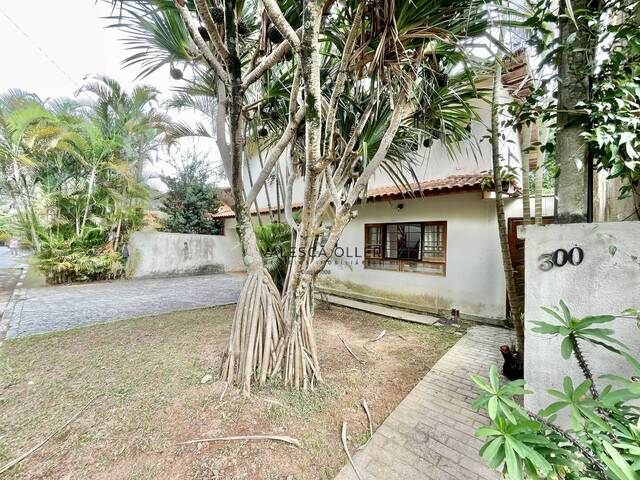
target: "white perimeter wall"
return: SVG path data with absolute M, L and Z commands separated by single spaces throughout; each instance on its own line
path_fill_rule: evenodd
M 235 228 L 225 226 L 225 235 L 201 235 L 168 233 L 152 231 L 137 232 L 132 235 L 128 245 L 130 254 L 128 268 L 131 276 L 135 278 L 147 277 L 185 275 L 194 274 L 238 271 L 243 269 L 242 259 L 238 244 Z
M 346 259 L 328 265 L 323 279 L 351 282 L 384 294 L 389 297 L 412 302 L 438 310 L 448 311 L 452 308 L 459 309 L 463 315 L 496 319 L 504 319 L 506 310 L 506 293 L 499 243 L 494 200 L 482 198 L 480 191 L 387 202 L 373 202 L 355 207 L 359 215 L 348 224 L 339 243 L 339 247 L 364 255 L 365 224 L 372 223 L 447 221 L 447 276 L 440 276 L 417 273 L 365 269 L 361 259 Z M 508 217 L 521 217 L 521 199 L 508 199 L 506 208 Z M 545 215 L 552 213 L 552 198 L 545 198 Z M 402 203 L 405 207 L 399 211 L 397 206 Z
M 534 412 L 556 400 L 545 391 L 549 388 L 562 390 L 562 382 L 566 374 L 574 379 L 574 385 L 584 380 L 573 357 L 564 361 L 560 354 L 560 338 L 533 332 L 532 320 L 542 320 L 554 324 L 554 319 L 542 311 L 541 307 L 557 306 L 562 298 L 566 302 L 575 317 L 581 318 L 588 315 L 617 314 L 629 307 L 640 308 L 640 222 L 612 222 L 612 223 L 529 226 L 525 228 L 526 248 L 526 278 L 525 311 L 526 325 L 525 348 L 525 378 L 529 389 L 535 391 L 534 395 L 525 396 L 525 405 Z M 599 376 L 609 373 L 628 377 L 634 373 L 623 358 L 602 348 L 585 345 L 583 350 L 601 390 L 605 383 Z M 561 248 L 566 250 L 580 246 L 584 251 L 584 261 L 576 267 L 569 264 L 546 271 L 539 269 L 539 256 Z M 613 323 L 594 327 L 613 328 L 618 339 L 627 344 L 633 357 L 640 358 L 640 330 L 633 319 L 616 319 Z

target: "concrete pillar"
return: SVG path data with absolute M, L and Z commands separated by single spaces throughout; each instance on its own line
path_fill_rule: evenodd
M 617 314 L 630 307 L 640 308 L 640 222 L 613 222 L 605 223 L 527 226 L 523 229 L 526 241 L 525 262 L 525 378 L 529 389 L 534 390 L 536 394 L 525 396 L 525 406 L 534 411 L 546 406 L 554 399 L 545 390 L 549 388 L 562 390 L 562 381 L 567 374 L 580 383 L 584 380 L 573 357 L 568 360 L 563 360 L 560 353 L 560 338 L 536 333 L 532 331 L 534 320 L 557 322 L 540 308 L 558 306 L 561 299 L 565 301 L 575 317 L 581 318 L 588 315 Z M 633 370 L 623 357 L 602 348 L 585 345 L 583 349 L 601 390 L 605 383 L 599 376 L 608 373 L 625 376 L 632 375 Z M 601 327 L 614 329 L 616 338 L 628 345 L 631 354 L 640 359 L 640 330 L 634 319 L 621 318 Z M 561 249 L 569 253 L 574 248 L 574 266 L 569 260 L 562 266 L 553 265 L 550 269 L 547 256 Z M 583 251 L 583 260 L 579 261 L 578 248 Z

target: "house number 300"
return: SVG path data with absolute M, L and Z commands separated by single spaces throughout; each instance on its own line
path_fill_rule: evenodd
M 544 271 L 548 271 L 555 267 L 562 267 L 569 263 L 574 266 L 580 265 L 584 258 L 584 250 L 580 247 L 573 247 L 568 251 L 564 249 L 557 249 L 552 253 L 544 254 L 539 257 L 540 262 L 539 268 Z

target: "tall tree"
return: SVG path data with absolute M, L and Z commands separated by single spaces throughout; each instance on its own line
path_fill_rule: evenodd
M 499 119 L 501 103 L 502 69 L 501 60 L 497 58 L 495 62 L 491 100 L 491 118 L 490 139 L 492 154 L 492 165 L 493 181 L 495 192 L 495 205 L 499 239 L 504 275 L 510 309 L 510 317 L 516 333 L 517 349 L 522 358 L 524 351 L 523 305 L 517 291 L 512 261 L 509 247 L 508 234 L 504 209 L 502 164 L 500 152 L 500 124 Z M 521 159 L 523 163 L 528 161 L 528 154 Z M 502 38 L 502 32 L 499 37 Z
M 560 0 L 559 39 L 560 48 L 558 72 L 557 128 L 556 135 L 556 159 L 559 170 L 559 175 L 556 181 L 556 211 L 555 215 L 557 223 L 572 223 L 589 221 L 592 210 L 591 202 L 593 166 L 586 135 L 589 130 L 589 117 L 583 106 L 591 101 L 591 82 L 596 63 L 595 36 L 591 22 L 597 18 L 599 0 Z
M 220 220 L 213 219 L 211 215 L 219 209 L 221 203 L 218 197 L 219 191 L 211 182 L 212 178 L 211 169 L 205 160 L 194 152 L 179 164 L 174 165 L 176 172 L 175 176 L 162 175 L 161 179 L 168 188 L 161 210 L 166 216 L 163 221 L 165 231 L 177 233 L 218 234 L 221 230 Z
M 313 327 L 313 284 L 353 214 L 353 206 L 361 199 L 373 174 L 380 169 L 391 171 L 401 184 L 408 173 L 407 158 L 400 153 L 403 146 L 417 146 L 424 137 L 441 136 L 449 143 L 469 136 L 465 127 L 475 115 L 467 100 L 474 94 L 473 86 L 457 89 L 446 82 L 460 70 L 473 81 L 463 42 L 486 31 L 485 13 L 479 1 L 385 1 L 373 3 L 308 0 L 302 2 L 267 0 L 258 3 L 227 0 L 211 9 L 205 0 L 156 1 L 122 2 L 126 19 L 118 18 L 118 24 L 129 32 L 130 44 L 139 50 L 127 63 L 142 62 L 146 72 L 181 61 L 191 65 L 197 73 L 192 86 L 214 99 L 215 137 L 229 184 L 248 277 L 240 296 L 222 369 L 223 378 L 249 392 L 252 380 L 264 383 L 269 376 L 282 376 L 285 384 L 297 388 L 311 388 L 321 377 Z M 306 252 L 293 257 L 282 297 L 265 268 L 254 233 L 249 208 L 282 158 L 286 159 L 284 214 L 295 236 L 295 252 Z M 263 167 L 248 189 L 243 178 L 248 142 L 246 124 L 265 117 L 264 84 L 280 88 L 281 92 L 269 100 L 276 114 L 271 121 L 272 139 Z M 302 182 L 304 194 L 299 222 L 292 215 L 293 183 Z M 181 132 L 207 136 L 211 132 L 202 125 L 189 128 L 179 125 Z M 322 233 L 328 240 L 318 256 L 311 255 Z

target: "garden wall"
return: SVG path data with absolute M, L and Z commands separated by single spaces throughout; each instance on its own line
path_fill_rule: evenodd
M 574 315 L 579 318 L 589 315 L 608 314 L 617 314 L 629 307 L 640 307 L 640 222 L 601 223 L 536 226 L 528 226 L 523 230 L 526 241 L 525 263 L 526 273 L 525 314 L 526 322 L 525 355 L 525 376 L 528 387 L 536 393 L 525 397 L 526 408 L 536 411 L 554 400 L 545 390 L 549 388 L 562 390 L 562 381 L 566 374 L 576 381 L 583 382 L 575 358 L 563 361 L 560 354 L 560 339 L 532 332 L 532 320 L 542 320 L 554 323 L 553 319 L 540 308 L 544 306 L 558 306 L 560 299 L 565 301 Z M 597 377 L 609 373 L 630 377 L 633 371 L 621 356 L 603 349 L 585 345 L 584 350 L 601 390 L 605 382 Z M 632 355 L 640 359 L 640 330 L 634 319 L 617 319 L 610 325 L 594 325 L 594 327 L 614 328 L 617 338 L 628 345 Z M 563 266 L 554 266 L 546 271 L 549 265 L 541 255 L 552 254 L 560 249 L 570 252 L 573 248 L 573 264 L 569 261 Z M 563 255 L 561 251 L 557 256 L 557 264 L 563 264 Z M 580 263 L 580 248 L 585 256 Z
M 235 229 L 226 229 L 225 235 L 204 235 L 168 233 L 151 231 L 137 232 L 132 235 L 129 244 L 129 250 L 130 256 L 127 268 L 130 276 L 135 278 L 189 275 L 238 271 L 243 269 L 242 260 L 237 241 Z

